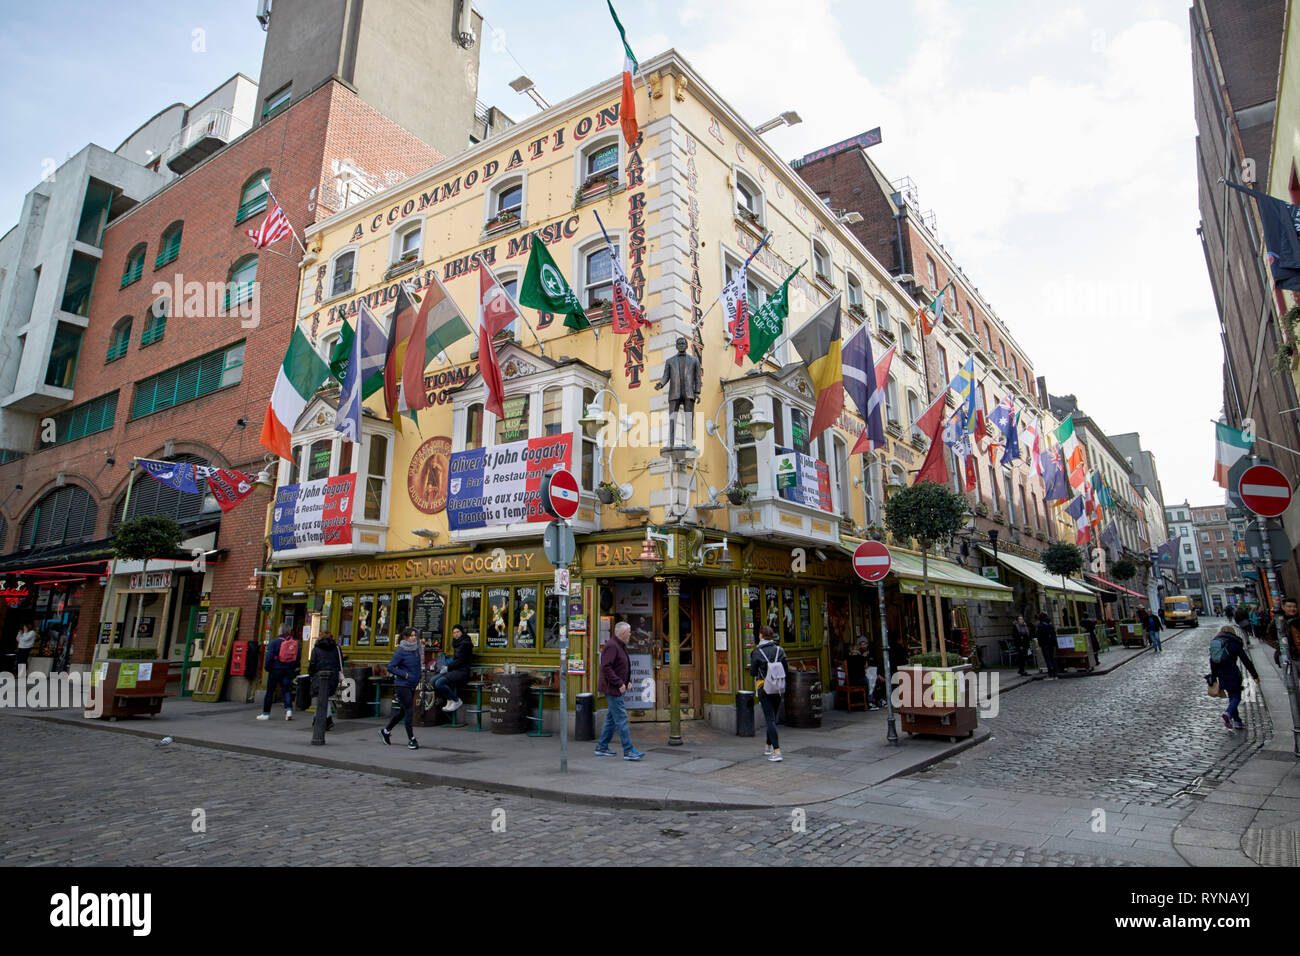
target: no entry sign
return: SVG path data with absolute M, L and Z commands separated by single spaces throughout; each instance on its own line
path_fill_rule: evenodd
M 556 518 L 563 520 L 571 519 L 577 513 L 579 502 L 579 489 L 578 484 L 572 473 L 564 469 L 558 469 L 545 478 L 541 492 L 545 509 Z
M 853 568 L 859 577 L 868 582 L 877 582 L 883 579 L 889 572 L 891 565 L 891 556 L 887 547 L 882 543 L 875 541 L 865 541 L 856 548 L 853 558 Z
M 1242 474 L 1239 486 L 1239 493 L 1243 503 L 1249 510 L 1258 515 L 1270 518 L 1279 516 L 1285 511 L 1291 502 L 1292 490 L 1285 476 L 1276 468 L 1266 465 L 1256 465 L 1249 468 Z

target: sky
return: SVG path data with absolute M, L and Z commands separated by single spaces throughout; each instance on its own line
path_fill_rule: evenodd
M 642 61 L 672 46 L 751 124 L 795 109 L 804 122 L 766 134 L 769 144 L 787 161 L 879 125 L 884 139 L 871 155 L 891 179 L 913 178 L 922 208 L 935 211 L 940 239 L 1005 323 L 1053 394 L 1077 394 L 1082 409 L 1110 434 L 1138 431 L 1156 460 L 1165 501 L 1216 504 L 1224 495 L 1213 479 L 1213 428 L 1221 403 L 1222 358 L 1213 298 L 1198 237 L 1188 0 L 1089 0 L 1085 3 L 816 0 L 668 0 L 651 4 L 623 1 L 618 10 L 634 52 Z M 50 167 L 92 142 L 113 150 L 146 119 L 173 102 L 193 102 L 238 71 L 257 79 L 264 35 L 254 17 L 256 0 L 47 1 L 39 4 L 6 4 L 0 118 L 11 133 L 0 159 L 0 230 L 17 221 L 24 196 Z M 523 120 L 537 109 L 506 84 L 524 72 L 553 104 L 619 72 L 623 54 L 602 0 L 474 0 L 483 16 L 479 99 Z

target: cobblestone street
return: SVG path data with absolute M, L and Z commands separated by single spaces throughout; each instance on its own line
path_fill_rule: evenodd
M 6 716 L 0 724 L 0 757 L 10 769 L 0 805 L 5 820 L 4 859 L 11 864 L 140 865 L 502 863 L 597 865 L 608 863 L 692 864 L 1071 865 L 1178 863 L 1168 835 L 1196 800 L 1184 792 L 1199 778 L 1202 791 L 1257 747 L 1268 718 L 1255 704 L 1244 711 L 1250 732 L 1232 736 L 1218 723 L 1216 705 L 1198 688 L 1209 629 L 1176 636 L 1162 655 L 1147 654 L 1109 675 L 1031 684 L 1005 696 L 994 726 L 995 739 L 914 776 L 891 780 L 843 798 L 797 810 L 687 812 L 607 809 L 403 782 L 383 776 L 182 744 L 163 746 L 143 737 Z M 1110 815 L 1102 832 L 1092 822 L 1095 807 Z M 206 832 L 192 832 L 197 810 L 202 811 Z

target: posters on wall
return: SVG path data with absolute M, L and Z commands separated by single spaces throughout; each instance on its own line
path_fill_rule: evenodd
M 347 545 L 352 543 L 352 515 L 357 474 L 351 474 L 290 484 L 279 488 L 276 493 L 271 532 L 273 551 L 332 545 Z
M 551 520 L 542 507 L 540 489 L 543 477 L 557 467 L 572 468 L 572 432 L 558 435 L 524 440 L 456 453 L 450 456 L 448 495 L 446 507 L 450 531 L 456 531 L 522 522 L 542 522 Z
M 829 512 L 833 510 L 832 505 L 829 469 L 827 464 L 810 456 L 792 452 L 776 456 L 777 489 L 784 498 Z

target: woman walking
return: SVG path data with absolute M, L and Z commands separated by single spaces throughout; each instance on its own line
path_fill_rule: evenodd
M 777 729 L 777 709 L 785 686 L 788 661 L 782 648 L 775 643 L 773 630 L 770 626 L 764 625 L 759 628 L 760 641 L 751 654 L 751 674 L 756 680 L 756 690 L 764 715 L 766 726 L 766 746 L 764 752 L 770 762 L 783 761 Z
M 391 745 L 391 731 L 399 721 L 403 721 L 408 740 L 407 747 L 411 750 L 419 749 L 413 731 L 414 690 L 421 677 L 423 667 L 421 646 L 414 627 L 406 627 L 402 633 L 402 640 L 387 666 L 388 673 L 395 678 L 395 691 L 398 707 L 391 716 L 386 727 L 378 731 L 384 743 Z

